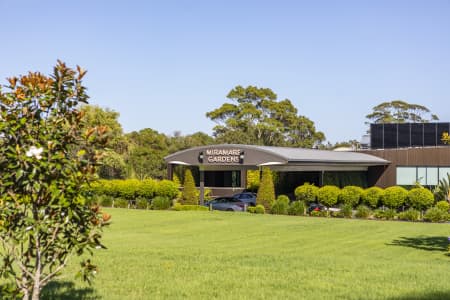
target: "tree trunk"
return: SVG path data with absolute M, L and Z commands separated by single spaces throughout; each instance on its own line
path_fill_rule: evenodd
M 32 300 L 39 300 L 40 296 L 40 290 L 39 279 L 35 281 L 33 288 Z

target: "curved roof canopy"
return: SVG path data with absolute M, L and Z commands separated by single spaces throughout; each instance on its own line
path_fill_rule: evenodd
M 390 162 L 381 158 L 367 154 L 356 152 L 345 152 L 298 148 L 249 145 L 227 144 L 211 145 L 192 148 L 169 155 L 165 158 L 166 163 L 171 164 L 194 165 L 203 165 L 207 166 L 220 165 L 242 165 L 246 166 L 283 165 L 335 165 L 366 166 L 386 165 Z

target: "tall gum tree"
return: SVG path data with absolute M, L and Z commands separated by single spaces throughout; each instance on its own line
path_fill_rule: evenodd
M 316 129 L 313 121 L 304 116 L 298 114 L 298 110 L 294 106 L 289 99 L 278 101 L 277 96 L 271 89 L 252 86 L 243 87 L 237 86 L 230 91 L 227 97 L 233 103 L 224 103 L 221 107 L 206 113 L 206 116 L 218 124 L 214 128 L 214 134 L 216 142 L 223 143 L 250 144 L 260 145 L 301 147 L 310 148 L 319 144 L 325 139 L 324 134 Z

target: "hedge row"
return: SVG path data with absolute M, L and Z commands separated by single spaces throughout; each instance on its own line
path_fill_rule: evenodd
M 128 200 L 134 200 L 138 198 L 151 199 L 158 197 L 165 197 L 170 199 L 174 199 L 178 197 L 180 193 L 179 190 L 179 184 L 169 180 L 160 180 L 146 179 L 144 180 L 129 179 L 125 180 L 101 180 L 91 183 L 91 185 L 85 189 L 86 194 L 91 195 L 107 195 L 116 198 L 120 198 Z
M 338 204 L 343 204 L 348 205 L 354 208 L 360 204 L 364 204 L 372 208 L 376 208 L 381 206 L 385 206 L 392 209 L 396 209 L 401 207 L 406 206 L 420 210 L 425 210 L 433 205 L 435 201 L 433 193 L 429 190 L 425 188 L 414 188 L 409 191 L 399 186 L 394 186 L 384 189 L 373 187 L 365 189 L 355 186 L 347 186 L 341 189 L 335 186 L 324 186 L 319 188 L 309 184 L 305 184 L 295 189 L 296 200 L 300 200 L 309 203 L 317 201 L 322 204 L 328 207 L 334 206 Z

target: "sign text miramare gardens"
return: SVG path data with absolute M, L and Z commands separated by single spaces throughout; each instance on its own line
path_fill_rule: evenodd
M 206 152 L 206 159 L 208 163 L 213 164 L 237 164 L 242 163 L 243 157 L 243 151 L 239 149 L 207 149 Z

